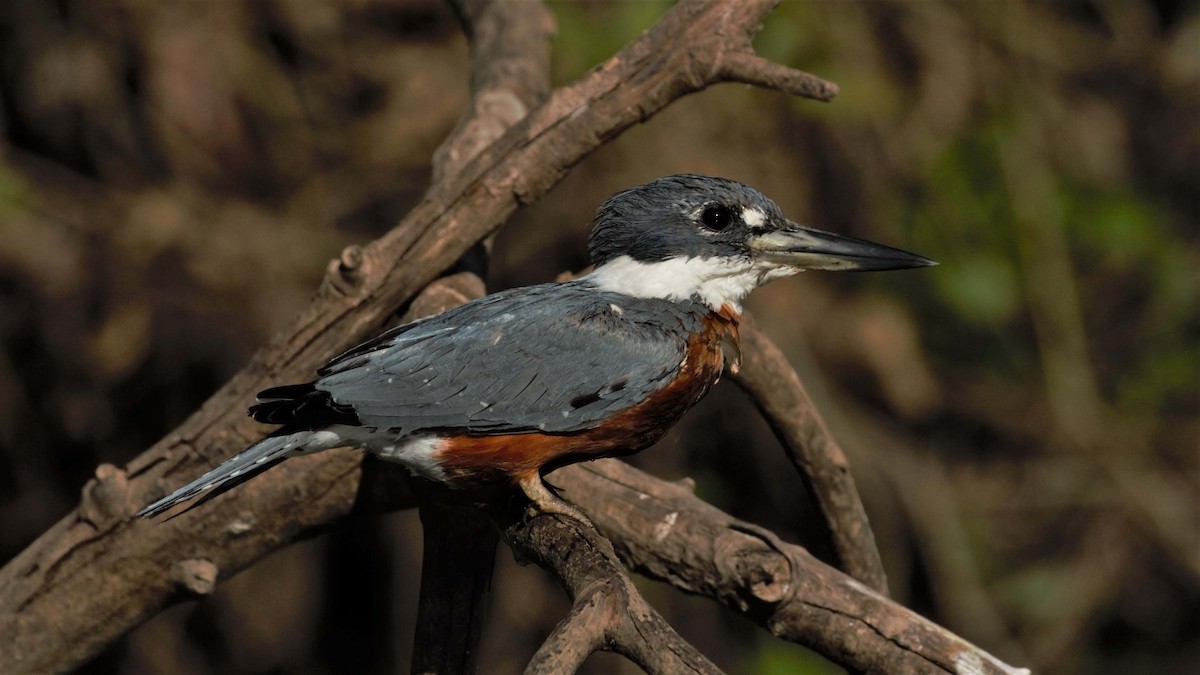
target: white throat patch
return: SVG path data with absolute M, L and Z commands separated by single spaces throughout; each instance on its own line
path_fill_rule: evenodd
M 593 282 L 599 289 L 635 297 L 681 301 L 697 297 L 715 312 L 727 304 L 740 312 L 742 300 L 754 289 L 770 280 L 797 273 L 799 269 L 752 261 L 697 257 L 675 257 L 660 261 L 648 263 L 637 261 L 628 256 L 620 256 L 599 267 L 585 278 Z

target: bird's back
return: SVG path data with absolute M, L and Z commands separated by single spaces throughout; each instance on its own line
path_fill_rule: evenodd
M 399 327 L 329 362 L 314 383 L 266 390 L 251 413 L 260 421 L 311 428 L 333 423 L 357 425 L 406 434 L 427 430 L 453 431 L 479 435 L 523 433 L 573 433 L 587 430 L 631 407 L 635 407 L 682 376 L 688 354 L 700 344 L 692 338 L 729 321 L 712 322 L 708 308 L 695 303 L 631 297 L 599 290 L 583 281 L 516 289 L 496 294 L 423 321 Z

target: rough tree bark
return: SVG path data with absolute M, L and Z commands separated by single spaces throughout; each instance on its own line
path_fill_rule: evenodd
M 711 597 L 759 624 L 776 636 L 808 646 L 853 672 L 898 674 L 938 672 L 1017 675 L 1028 671 L 1007 665 L 940 626 L 895 603 L 864 584 L 819 562 L 800 546 L 784 543 L 768 530 L 740 521 L 699 499 L 692 492 L 690 482 L 667 483 L 616 460 L 601 460 L 560 469 L 549 475 L 615 545 L 619 556 L 635 571 L 688 592 Z
M 837 89 L 819 78 L 762 60 L 749 44 L 775 0 L 683 0 L 640 38 L 571 85 L 558 89 L 500 138 L 471 150 L 452 142 L 442 147 L 475 158 L 454 172 L 441 172 L 422 202 L 392 231 L 364 248 L 350 247 L 331 263 L 324 283 L 305 312 L 174 432 L 121 469 L 104 464 L 84 489 L 79 506 L 0 571 L 0 673 L 67 671 L 168 604 L 211 592 L 213 585 L 270 552 L 354 513 L 408 507 L 420 500 L 400 472 L 343 450 L 292 460 L 222 498 L 165 524 L 132 520 L 135 509 L 250 443 L 263 431 L 243 415 L 253 393 L 273 383 L 303 379 L 328 358 L 379 329 L 390 315 L 520 207 L 548 191 L 568 168 L 598 146 L 682 96 L 722 81 L 744 82 L 827 101 Z M 684 589 L 709 595 L 765 623 L 774 633 L 812 647 L 857 670 L 876 671 L 891 663 L 924 663 L 974 672 L 1013 672 L 1008 667 L 863 586 L 853 584 L 794 548 L 697 502 L 661 518 L 633 503 L 626 521 L 655 522 L 647 548 L 645 532 L 609 522 L 601 505 L 621 503 L 621 484 L 580 482 L 569 492 L 598 522 L 632 566 Z M 555 517 L 515 518 L 499 506 L 494 514 L 508 543 L 552 570 L 570 591 L 576 606 L 546 643 L 531 667 L 535 672 L 574 665 L 598 648 L 618 650 L 652 672 L 712 670 L 712 665 L 678 637 L 638 595 L 604 539 L 588 529 Z M 841 557 L 868 582 L 882 590 L 882 575 L 853 484 L 843 478 L 829 485 L 824 472 L 799 463 L 818 492 L 843 496 L 822 501 Z M 723 550 L 669 545 L 681 513 L 688 528 L 713 533 L 713 542 L 728 541 L 722 531 L 755 533 L 766 553 L 739 557 L 732 575 Z M 746 375 L 747 389 L 769 416 L 792 414 L 762 402 L 778 392 Z M 802 447 L 813 427 L 772 423 Z M 643 495 L 670 486 L 648 479 Z M 586 475 L 584 467 L 570 467 L 563 475 Z M 858 593 L 850 601 L 836 594 L 848 588 Z M 738 588 L 749 588 L 754 602 L 745 599 Z M 824 455 L 838 466 L 836 453 Z

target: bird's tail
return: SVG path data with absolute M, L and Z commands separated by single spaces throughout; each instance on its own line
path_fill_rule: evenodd
M 206 492 L 204 497 L 176 515 L 180 515 L 206 501 L 219 495 L 283 461 L 289 457 L 328 447 L 311 448 L 309 442 L 315 433 L 307 430 L 299 431 L 281 429 L 231 458 L 187 484 L 142 509 L 137 515 L 143 517 L 153 517 Z

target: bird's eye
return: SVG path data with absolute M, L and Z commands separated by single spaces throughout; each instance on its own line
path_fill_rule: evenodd
M 701 216 L 701 220 L 704 226 L 710 230 L 719 231 L 723 230 L 729 226 L 733 220 L 733 215 L 730 209 L 721 205 L 715 205 L 709 207 L 704 210 Z

